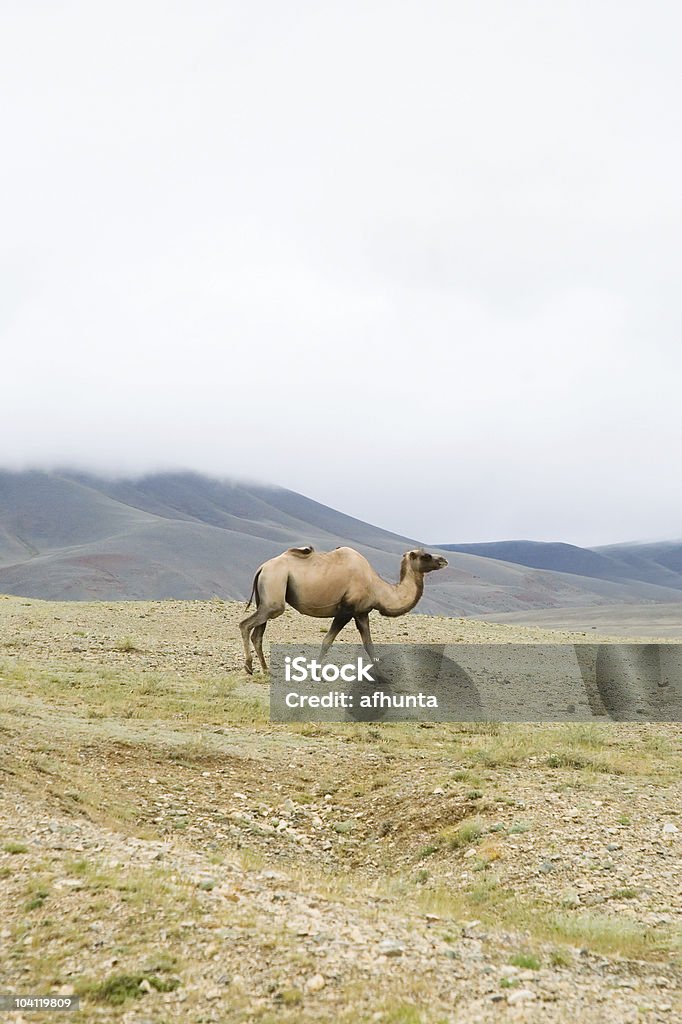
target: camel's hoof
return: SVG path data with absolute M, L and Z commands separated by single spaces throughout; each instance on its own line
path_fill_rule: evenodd
M 252 666 L 246 663 L 245 662 L 244 668 L 247 673 L 247 674 L 251 675 L 253 674 L 253 670 Z

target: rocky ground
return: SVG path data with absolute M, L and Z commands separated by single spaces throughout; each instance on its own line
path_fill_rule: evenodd
M 680 1012 L 680 728 L 669 724 L 463 725 L 274 725 L 268 721 L 265 680 L 244 676 L 236 626 L 242 607 L 218 602 L 61 604 L 0 597 L 0 993 L 78 994 L 82 1009 L 64 1016 L 73 1021 L 171 1022 L 328 1021 L 409 1024 L 506 1021 L 672 1022 Z M 586 636 L 419 616 L 373 622 L 376 641 L 572 641 Z M 324 625 L 289 612 L 270 627 L 271 639 L 317 641 Z M 46 1013 L 9 1014 L 12 1021 L 52 1020 Z

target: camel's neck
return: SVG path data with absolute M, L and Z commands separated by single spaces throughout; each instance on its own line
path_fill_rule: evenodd
M 423 574 L 417 572 L 406 566 L 402 566 L 400 583 L 393 585 L 381 579 L 378 591 L 378 598 L 375 607 L 384 616 L 395 617 L 405 614 L 415 607 L 423 594 L 424 584 Z

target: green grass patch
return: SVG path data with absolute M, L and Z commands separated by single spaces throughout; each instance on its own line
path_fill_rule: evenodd
M 46 890 L 39 889 L 35 894 L 28 899 L 24 905 L 24 910 L 27 912 L 31 912 L 42 907 L 49 894 Z
M 127 636 L 115 644 L 114 650 L 121 653 L 138 653 L 140 649 L 131 637 Z
M 298 988 L 288 988 L 279 992 L 276 998 L 284 1007 L 292 1007 L 300 1005 L 303 1001 L 303 994 Z
M 417 859 L 422 860 L 434 854 L 438 851 L 440 847 L 438 845 L 430 844 L 421 849 L 418 854 Z
M 518 896 L 513 890 L 503 887 L 494 876 L 457 893 L 440 887 L 419 890 L 418 903 L 422 909 L 446 917 L 459 918 L 473 916 L 489 925 L 520 932 L 526 932 L 537 941 L 560 945 L 586 947 L 594 952 L 607 955 L 614 954 L 637 959 L 657 961 L 680 953 L 680 934 L 673 926 L 653 927 L 604 913 L 588 912 L 582 913 L 553 909 L 541 903 Z
M 237 724 L 264 725 L 268 719 L 267 689 L 243 682 L 238 673 L 229 673 L 217 678 L 206 678 L 200 675 L 157 670 L 151 671 L 143 665 L 145 652 L 131 649 L 126 641 L 121 641 L 116 650 L 122 653 L 138 653 L 140 657 L 116 664 L 91 664 L 53 663 L 49 670 L 40 662 L 30 664 L 23 659 L 7 658 L 0 663 L 0 673 L 15 692 L 22 692 L 50 703 L 71 703 L 78 714 L 97 720 L 116 719 L 152 720 L 156 722 L 208 723 L 214 725 Z
M 424 1019 L 419 1011 L 414 1005 L 403 1003 L 386 1010 L 381 1019 L 388 1024 L 423 1024 Z
M 451 850 L 455 850 L 464 848 L 478 842 L 484 833 L 484 827 L 481 821 L 475 819 L 467 822 L 463 822 L 453 830 L 444 830 L 442 836 Z
M 609 773 L 618 775 L 655 776 L 671 779 L 680 777 L 680 769 L 669 740 L 655 733 L 618 724 L 581 723 L 539 724 L 530 727 L 515 723 L 498 723 L 498 730 L 487 733 L 478 727 L 486 723 L 467 723 L 459 742 L 461 757 L 473 766 L 485 766 L 492 769 L 527 764 L 530 769 L 546 767 L 580 773 Z
M 625 888 L 615 889 L 611 896 L 612 899 L 635 899 L 639 896 L 639 892 L 637 889 L 630 887 L 623 887 Z
M 510 835 L 518 834 L 522 834 L 529 831 L 532 827 L 531 823 L 524 820 L 522 821 L 515 822 L 510 826 L 508 831 Z
M 9 841 L 3 844 L 3 851 L 9 854 L 14 855 L 24 854 L 28 852 L 28 846 L 24 843 L 13 841 Z
M 171 992 L 179 987 L 181 981 L 177 978 L 163 978 L 153 973 L 141 972 L 121 973 L 112 975 L 101 982 L 84 982 L 77 986 L 78 995 L 98 1003 L 114 1006 L 119 1006 L 123 1005 L 132 999 L 140 998 L 145 994 L 141 984 L 146 981 L 152 989 L 161 992 Z
M 519 953 L 512 956 L 509 960 L 509 964 L 523 969 L 536 971 L 539 970 L 541 965 L 538 957 L 532 954 L 526 953 Z
M 550 965 L 555 968 L 560 967 L 570 967 L 573 961 L 570 955 L 565 950 L 559 949 L 554 949 L 550 951 L 549 958 Z

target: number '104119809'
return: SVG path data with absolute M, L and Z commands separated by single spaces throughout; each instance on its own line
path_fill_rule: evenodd
M 0 994 L 0 1010 L 8 1011 L 17 1010 L 79 1010 L 79 998 L 74 996 L 57 996 L 9 995 Z

